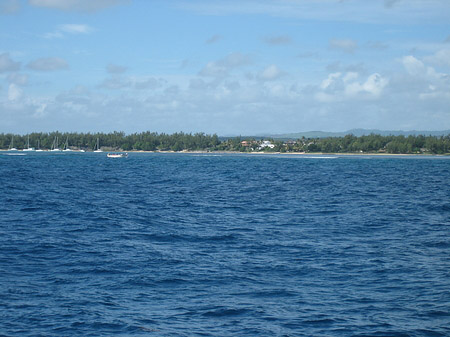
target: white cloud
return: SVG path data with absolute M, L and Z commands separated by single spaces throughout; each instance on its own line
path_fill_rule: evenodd
M 15 71 L 19 70 L 20 66 L 20 63 L 14 61 L 10 58 L 9 53 L 3 53 L 1 54 L 0 55 L 0 73 L 5 72 Z
M 23 93 L 21 88 L 15 84 L 10 84 L 8 90 L 8 100 L 12 101 L 16 101 L 20 99 L 22 97 L 22 93 Z
M 333 39 L 329 41 L 329 45 L 330 49 L 338 50 L 347 53 L 354 53 L 358 46 L 356 41 L 349 39 Z
M 437 66 L 450 67 L 450 49 L 442 49 L 438 51 L 433 55 L 425 57 L 424 60 L 433 64 Z
M 439 81 L 445 78 L 447 74 L 438 73 L 433 67 L 425 65 L 422 61 L 418 59 L 413 56 L 409 55 L 402 58 L 402 62 L 408 74 L 414 77 L 425 79 L 432 81 Z
M 342 74 L 339 72 L 335 73 L 333 73 L 329 74 L 327 79 L 323 80 L 320 86 L 321 89 L 325 89 L 329 88 L 332 84 L 336 82 L 336 80 L 340 78 Z
M 355 72 L 348 72 L 344 74 L 339 72 L 328 75 L 327 79 L 323 80 L 319 87 L 319 90 L 315 96 L 319 101 L 326 102 L 340 101 L 358 99 L 374 99 L 379 97 L 382 93 L 384 89 L 388 84 L 389 80 L 383 77 L 378 73 L 374 73 L 367 77 L 365 81 L 363 82 L 358 81 L 359 77 L 359 74 Z
M 258 76 L 258 78 L 264 81 L 271 81 L 277 79 L 283 75 L 284 73 L 275 65 L 270 65 L 264 69 Z
M 343 78 L 343 81 L 346 83 L 356 80 L 359 76 L 360 75 L 356 72 L 347 72 Z
M 29 63 L 28 63 L 27 67 L 30 69 L 37 71 L 54 71 L 68 69 L 69 67 L 68 63 L 63 59 L 62 58 L 54 57 L 50 57 L 48 58 L 43 58 L 37 59 Z
M 93 29 L 89 26 L 85 24 L 65 24 L 59 26 L 59 30 L 60 30 L 67 33 L 76 34 L 87 34 L 91 32 L 92 30 Z
M 65 24 L 63 25 L 59 25 L 55 31 L 53 32 L 47 33 L 43 35 L 43 37 L 49 39 L 62 38 L 67 34 L 88 34 L 92 32 L 93 30 L 89 25 L 83 24 Z
M 230 71 L 243 66 L 247 65 L 251 63 L 250 56 L 242 54 L 237 52 L 227 55 L 226 57 L 219 60 L 210 62 L 198 73 L 202 76 L 213 77 L 224 77 L 228 75 Z
M 346 85 L 345 89 L 345 93 L 350 96 L 354 96 L 363 93 L 370 95 L 372 97 L 378 97 L 389 82 L 386 78 L 381 77 L 379 74 L 375 73 L 375 74 L 370 75 L 364 83 L 355 82 L 351 82 Z
M 409 96 L 408 99 L 412 101 L 419 97 L 420 100 L 425 101 L 430 105 L 425 109 L 439 109 L 442 101 L 450 107 L 450 76 L 449 74 L 437 72 L 433 67 L 429 66 L 422 61 L 410 55 L 402 58 L 402 62 L 407 75 L 403 77 L 399 77 L 395 79 L 395 86 L 397 91 L 402 92 L 404 96 Z M 436 61 L 435 55 L 423 58 L 431 61 Z
M 222 77 L 227 75 L 228 74 L 227 69 L 225 66 L 220 65 L 216 62 L 208 62 L 205 67 L 201 70 L 199 74 L 202 76 L 213 77 Z
M 47 105 L 46 103 L 42 103 L 37 106 L 33 115 L 34 118 L 45 118 L 47 115 L 46 111 Z
M 422 61 L 419 60 L 413 56 L 409 55 L 402 58 L 402 61 L 405 68 L 410 75 L 414 75 L 415 76 L 425 74 L 426 70 L 425 66 Z
M 126 0 L 28 0 L 29 4 L 33 6 L 40 7 L 48 8 L 66 11 L 85 12 L 95 12 L 113 6 L 130 2 Z

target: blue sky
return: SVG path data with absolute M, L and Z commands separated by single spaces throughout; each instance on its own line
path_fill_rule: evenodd
M 450 130 L 450 0 L 164 0 L 0 0 L 0 132 L 65 131 L 93 132 L 124 131 L 128 133 L 148 130 L 158 132 L 202 132 L 226 135 L 297 132 L 314 130 L 343 131 L 354 128 L 376 128 L 386 130 Z

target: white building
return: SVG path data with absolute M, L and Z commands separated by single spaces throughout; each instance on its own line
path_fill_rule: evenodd
M 269 141 L 265 140 L 266 141 L 263 141 L 259 147 L 259 149 L 263 149 L 269 147 L 267 148 L 271 148 L 271 149 L 275 147 L 276 146 Z

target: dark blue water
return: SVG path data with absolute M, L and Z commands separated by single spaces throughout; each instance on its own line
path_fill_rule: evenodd
M 132 154 L 126 159 L 108 159 L 105 154 L 28 154 L 24 156 L 0 155 L 0 336 L 383 336 L 450 336 L 450 157 L 328 157 L 164 154 Z

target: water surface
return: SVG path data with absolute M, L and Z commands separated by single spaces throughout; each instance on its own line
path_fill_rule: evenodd
M 450 336 L 450 157 L 293 156 L 261 155 L 132 154 L 126 159 L 107 159 L 106 154 L 80 153 L 30 153 L 23 156 L 9 156 L 3 153 L 0 158 L 0 336 L 140 336 Z

